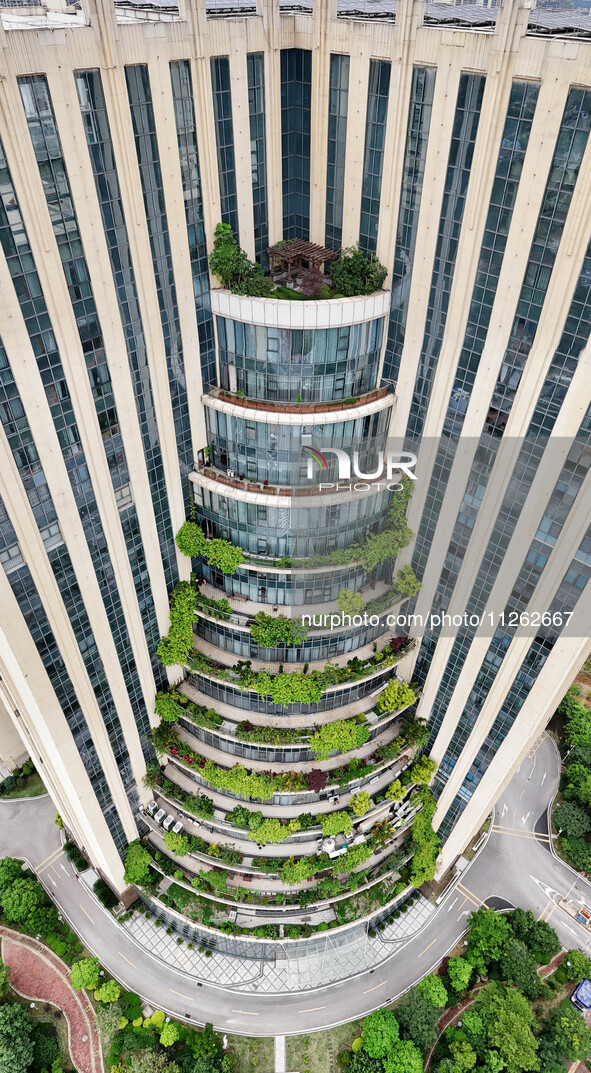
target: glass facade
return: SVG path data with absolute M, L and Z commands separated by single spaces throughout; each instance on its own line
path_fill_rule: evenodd
M 326 554 L 339 548 L 347 548 L 356 538 L 361 539 L 378 530 L 383 522 L 390 502 L 391 494 L 388 490 L 367 496 L 360 494 L 353 499 L 328 505 L 318 496 L 318 506 L 306 508 L 261 505 L 255 502 L 246 502 L 194 485 L 194 492 L 198 519 L 210 521 L 213 533 L 238 545 L 248 552 L 276 557 L 291 556 L 298 558 Z
M 359 245 L 366 251 L 371 252 L 376 251 L 380 206 L 383 164 L 391 68 L 391 63 L 387 61 L 370 60 L 370 64 L 362 187 Z
M 199 159 L 196 132 L 193 94 L 189 61 L 183 60 L 170 64 L 174 110 L 180 161 L 192 278 L 199 337 L 202 382 L 205 387 L 217 383 L 214 329 L 210 306 L 208 257 L 205 236 Z
M 325 244 L 330 249 L 339 250 L 342 245 L 343 205 L 345 175 L 345 163 L 350 59 L 345 55 L 332 54 L 330 58 L 330 76 L 328 117 Z
M 281 53 L 281 116 L 282 152 L 283 239 L 294 238 L 308 239 L 310 222 L 310 173 L 311 85 L 312 53 L 308 50 L 298 49 L 283 49 Z
M 239 390 L 249 397 L 277 401 L 306 402 L 329 401 L 357 396 L 373 389 L 376 385 L 383 330 L 383 317 L 352 326 L 304 331 L 247 324 L 217 316 L 221 384 L 225 389 Z
M 391 308 L 383 372 L 384 379 L 398 381 L 412 277 L 419 216 L 436 75 L 435 69 L 416 67 L 413 71 L 398 219 L 391 287 Z
M 354 449 L 359 451 L 359 466 L 362 472 L 370 472 L 376 469 L 377 451 L 383 446 L 388 430 L 391 412 L 389 407 L 371 415 L 331 424 L 281 425 L 266 423 L 252 419 L 253 411 L 245 411 L 245 418 L 237 417 L 206 406 L 206 421 L 210 453 L 209 462 L 224 472 L 228 469 L 244 474 L 249 480 L 262 481 L 266 480 L 272 485 L 305 486 L 309 483 L 307 477 L 307 459 L 302 447 L 313 444 L 320 449 L 333 447 L 342 448 L 352 453 Z M 334 481 L 338 477 L 336 457 L 329 454 L 327 479 Z
M 95 183 L 111 264 L 134 389 L 136 409 L 140 425 L 163 566 L 167 586 L 171 589 L 179 578 L 165 478 L 146 344 L 132 260 L 100 74 L 97 69 L 76 73 L 76 83 Z
M 217 154 L 220 195 L 220 211 L 222 221 L 231 226 L 235 237 L 239 243 L 238 203 L 237 199 L 231 89 L 229 62 L 229 57 L 222 56 L 211 58 L 211 73 Z
M 460 80 L 442 204 L 437 243 L 433 268 L 422 348 L 419 361 L 407 430 L 407 446 L 419 443 L 431 395 L 432 384 L 444 334 L 468 186 L 485 82 L 484 76 L 463 74 Z
M 62 710 L 92 787 L 118 851 L 123 855 L 128 843 L 117 811 L 90 731 L 48 620 L 47 615 L 29 569 L 25 564 L 3 502 L 0 498 L 0 560 L 19 607 Z
M 141 612 L 149 651 L 154 652 L 160 636 L 135 505 L 132 500 L 127 463 L 109 369 L 106 359 L 103 338 L 71 194 L 70 185 L 46 80 L 42 75 L 19 79 L 19 86 L 53 228 L 59 251 L 84 355 L 107 462 L 131 565 L 136 595 Z M 116 631 L 120 634 L 121 652 L 126 670 L 131 646 L 124 623 L 121 605 L 117 595 L 118 611 L 114 622 Z M 165 678 L 161 664 L 154 659 L 153 668 L 159 687 Z M 139 703 L 143 704 L 136 672 L 133 690 Z M 142 719 L 142 734 L 148 727 L 143 714 Z M 11 390 L 16 393 L 16 385 L 12 381 Z
M 162 178 L 148 70 L 146 65 L 125 67 L 126 80 L 146 218 L 165 349 L 178 457 L 184 495 L 188 506 L 190 498 L 187 477 L 193 466 L 193 459 L 183 349 Z
M 335 631 L 328 635 L 320 629 L 309 633 L 307 640 L 299 644 L 277 646 L 273 648 L 262 647 L 253 642 L 248 629 L 234 629 L 229 625 L 198 616 L 195 623 L 195 631 L 203 640 L 240 658 L 254 659 L 284 663 L 298 663 L 324 661 L 353 652 L 383 635 L 386 626 L 382 623 L 374 626 L 359 627 L 349 630 Z
M 458 515 L 433 603 L 433 611 L 446 610 L 449 604 L 498 452 L 501 440 L 521 376 L 535 336 L 555 259 L 591 126 L 591 92 L 573 87 L 569 94 L 531 248 L 509 344 L 502 362 L 498 379 Z M 417 666 L 423 678 L 430 665 L 434 649 L 429 638 L 422 645 Z M 566 356 L 570 359 L 571 327 L 558 348 L 566 347 Z M 579 324 L 579 302 L 574 300 L 574 326 Z M 584 264 L 580 279 L 587 279 Z M 447 688 L 444 675 L 441 696 Z M 559 365 L 564 360 L 558 356 Z
M 327 570 L 318 570 L 307 572 L 303 570 L 276 571 L 266 570 L 261 567 L 249 570 L 239 567 L 233 575 L 227 575 L 203 562 L 200 569 L 206 581 L 230 597 L 244 598 L 256 603 L 293 607 L 309 606 L 336 601 L 341 590 L 345 588 L 355 592 L 366 591 L 381 582 L 385 584 L 391 581 L 391 566 L 386 563 L 367 571 L 359 564 L 351 564 Z
M 329 689 L 318 703 L 289 705 L 285 707 L 255 693 L 250 691 L 244 691 L 223 681 L 203 675 L 190 677 L 192 681 L 203 695 L 221 703 L 227 704 L 235 708 L 283 718 L 293 715 L 309 715 L 336 710 L 354 702 L 368 697 L 380 691 L 392 674 L 392 667 L 365 679 L 360 680 L 349 686 L 341 686 Z
M 149 728 L 149 720 L 135 665 L 114 571 L 72 404 L 68 385 L 20 210 L 18 200 L 1 143 L 0 146 L 0 241 L 9 269 L 44 388 L 77 508 L 123 673 L 137 726 L 149 755 L 149 744 L 145 736 Z M 61 550 L 54 548 L 49 555 L 81 652 L 118 760 L 123 781 L 130 793 L 136 792 L 131 767 L 120 724 L 103 665 L 94 641 L 88 620 L 68 553 L 64 544 Z M 31 463 L 42 469 L 24 411 L 21 418 L 30 449 Z M 16 461 L 24 467 L 28 477 L 28 459 L 26 450 Z M 11 370 L 6 379 L 13 384 L 16 405 L 21 408 Z M 66 262 L 71 253 L 70 248 L 62 244 L 61 251 Z M 43 478 L 47 500 L 51 495 Z M 2 361 L 8 365 L 5 353 Z
M 261 264 L 264 271 L 268 266 L 267 248 L 269 244 L 267 195 L 266 157 L 265 90 L 264 71 L 264 53 L 252 53 L 247 55 L 247 69 L 249 100 L 249 111 L 254 227 L 254 238 L 255 257 Z
M 462 348 L 444 422 L 444 435 L 439 448 L 415 542 L 412 563 L 414 571 L 422 574 L 429 554 L 464 421 L 486 339 L 519 184 L 540 87 L 533 83 L 515 82 L 512 89 L 496 167 L 494 181 Z

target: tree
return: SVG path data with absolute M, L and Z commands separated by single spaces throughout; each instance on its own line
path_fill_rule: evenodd
M 75 989 L 87 989 L 94 990 L 99 987 L 100 979 L 100 968 L 97 958 L 79 960 L 72 965 L 70 976 L 70 982 Z
M 168 692 L 157 692 L 154 707 L 156 713 L 163 722 L 176 722 L 182 713 L 180 708 L 172 693 Z
M 348 720 L 337 720 L 331 723 L 326 723 L 310 737 L 309 746 L 314 755 L 326 760 L 333 752 L 347 752 L 359 747 L 368 740 L 370 732 L 369 726 L 365 723 L 359 723 L 356 717 Z
M 238 244 L 229 225 L 224 223 L 217 223 L 213 248 L 209 258 L 209 265 L 212 272 L 225 287 L 238 294 L 267 297 L 273 293 L 273 283 L 270 278 L 264 276 L 259 265 L 250 261 L 246 254 Z
M 6 998 L 10 992 L 10 968 L 0 961 L 0 1001 Z
M 426 756 L 422 756 L 412 767 L 410 773 L 413 782 L 418 785 L 424 785 L 429 784 L 437 768 L 436 761 Z
M 391 678 L 387 684 L 384 690 L 378 697 L 375 706 L 376 711 L 380 714 L 394 712 L 414 703 L 416 699 L 416 695 L 410 686 L 404 682 L 400 682 L 395 678 Z
M 584 836 L 591 828 L 591 819 L 588 815 L 580 806 L 573 802 L 563 802 L 555 807 L 553 814 L 553 822 L 557 829 L 562 831 L 567 838 Z
M 331 275 L 334 289 L 340 295 L 347 297 L 373 293 L 381 288 L 387 274 L 387 270 L 372 253 L 367 254 L 357 246 L 340 250 L 339 256 L 332 265 Z
M 417 1046 L 412 1042 L 407 1040 L 401 1040 L 391 1050 L 384 1063 L 384 1069 L 385 1073 L 423 1073 L 423 1060 L 421 1052 Z
M 448 998 L 447 991 L 440 977 L 435 974 L 430 974 L 422 979 L 420 983 L 417 985 L 417 989 L 427 995 L 435 1007 L 439 1008 L 444 1008 L 447 1004 Z
M 399 1039 L 399 1027 L 394 1013 L 386 1009 L 378 1009 L 367 1016 L 364 1021 L 362 1030 L 363 1048 L 367 1054 L 374 1058 L 385 1058 Z
M 537 1042 L 531 1029 L 538 1024 L 531 1006 L 527 999 L 514 988 L 492 983 L 478 993 L 473 1009 L 481 1018 L 488 1047 L 497 1051 L 504 1062 L 508 1073 L 520 1073 L 538 1069 L 538 1063 L 536 1054 Z
M 350 835 L 353 829 L 352 819 L 349 813 L 344 811 L 338 811 L 321 815 L 319 818 L 321 822 L 323 835 L 329 837 L 339 834 Z
M 364 815 L 372 806 L 372 801 L 370 795 L 365 791 L 361 791 L 351 797 L 350 806 L 355 815 L 359 817 Z
M 341 589 L 338 595 L 337 603 L 338 609 L 341 615 L 355 616 L 361 613 L 365 606 L 363 598 L 361 594 L 348 589 Z
M 46 904 L 47 900 L 44 889 L 35 878 L 18 878 L 1 892 L 0 897 L 6 923 L 26 924 L 27 920 L 35 910 Z
M 34 1058 L 34 1046 L 31 1038 L 32 1032 L 32 1024 L 29 1019 L 27 1009 L 22 1005 L 15 1003 L 6 1003 L 0 1007 L 0 1073 L 26 1073 Z
M 129 843 L 126 854 L 124 880 L 130 884 L 142 885 L 148 877 L 151 860 L 150 854 L 138 839 Z
M 174 1062 L 170 1062 L 165 1053 L 150 1051 L 145 1051 L 140 1054 L 133 1054 L 128 1059 L 125 1068 L 125 1073 L 180 1073 L 178 1065 Z
M 169 1047 L 179 1040 L 180 1036 L 180 1027 L 178 1023 L 174 1021 L 171 1021 L 164 1024 L 160 1036 L 160 1042 L 164 1047 Z
M 500 960 L 500 968 L 503 978 L 516 987 L 532 1000 L 538 998 L 542 989 L 540 980 L 537 973 L 537 963 L 533 956 L 521 941 L 512 938 L 507 944 Z
M 320 769 L 312 769 L 306 773 L 306 780 L 307 788 L 312 791 L 318 793 L 327 786 L 327 774 Z
M 102 1003 L 107 1004 L 115 1002 L 119 999 L 121 992 L 121 987 L 114 978 L 104 982 L 95 992 L 94 997 Z
M 467 953 L 467 959 L 481 975 L 485 975 L 488 964 L 499 960 L 511 936 L 509 924 L 505 917 L 488 907 L 481 907 L 469 916 L 469 929 Z
M 413 987 L 407 994 L 403 996 L 396 1011 L 401 1038 L 413 1041 L 417 1045 L 425 1056 L 437 1040 L 437 1023 L 440 1013 L 427 994 Z
M 561 966 L 561 970 L 569 981 L 579 983 L 585 978 L 591 977 L 591 959 L 585 955 L 578 949 L 572 949 L 567 951 L 566 956 Z
M 388 800 L 401 801 L 405 795 L 406 790 L 402 785 L 400 779 L 395 779 L 389 784 L 385 795 Z
M 273 616 L 260 611 L 255 616 L 251 624 L 251 637 L 256 644 L 265 647 L 274 647 L 278 645 L 288 645 L 300 643 L 306 639 L 308 631 L 299 618 L 289 618 L 283 615 Z
M 577 871 L 584 872 L 591 872 L 591 846 L 583 837 L 575 838 L 567 838 L 563 836 L 561 840 L 562 846 L 571 864 Z
M 291 833 L 287 825 L 283 825 L 278 817 L 265 818 L 255 829 L 249 832 L 249 840 L 262 844 L 273 843 L 279 843 L 285 840 Z
M 451 957 L 448 963 L 448 976 L 454 991 L 460 993 L 466 990 L 469 985 L 473 970 L 472 965 L 465 959 L 461 957 Z
M 398 596 L 408 597 L 412 597 L 418 593 L 421 587 L 421 583 L 417 578 L 411 565 L 409 564 L 397 571 L 395 582 L 395 591 Z
M 534 958 L 537 963 L 547 964 L 561 951 L 562 945 L 555 930 L 545 921 L 536 921 L 532 933 L 530 941 L 526 941 L 526 945 L 531 952 Z
M 570 1061 L 588 1057 L 591 1053 L 591 1030 L 578 1010 L 570 1003 L 565 1003 L 552 1010 L 544 1027 L 543 1034 L 552 1044 L 562 1057 Z
M 187 836 L 181 833 L 177 833 L 172 831 L 165 832 L 164 841 L 166 849 L 180 857 L 185 856 L 189 851 L 189 840 Z
M 355 1053 L 353 1053 L 348 1067 L 349 1073 L 384 1073 L 384 1068 L 381 1060 L 373 1058 L 362 1049 Z
M 17 859 L 10 857 L 0 858 L 0 894 L 6 888 L 11 886 L 14 881 L 23 876 L 22 866 L 23 862 Z

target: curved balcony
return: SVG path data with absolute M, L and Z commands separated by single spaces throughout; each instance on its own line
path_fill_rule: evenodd
M 311 330 L 352 325 L 390 315 L 390 290 L 380 290 L 370 295 L 320 300 L 298 301 L 237 295 L 227 289 L 213 288 L 210 293 L 212 314 L 249 324 L 297 330 L 302 329 Z

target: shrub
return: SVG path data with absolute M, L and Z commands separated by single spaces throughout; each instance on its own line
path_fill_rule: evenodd
M 150 855 L 138 838 L 128 845 L 125 860 L 125 871 L 124 878 L 127 883 L 140 885 L 145 882 L 148 877 L 151 860 Z
M 355 815 L 359 817 L 364 815 L 372 806 L 372 801 L 369 795 L 366 791 L 362 791 L 354 795 L 353 795 L 350 802 L 350 806 Z
M 209 265 L 212 272 L 225 287 L 238 294 L 268 297 L 273 291 L 273 284 L 270 278 L 264 276 L 259 265 L 250 261 L 246 254 L 238 244 L 229 224 L 219 223 L 216 227 L 213 248 L 209 258 Z
M 377 699 L 375 706 L 377 713 L 388 713 L 396 711 L 409 705 L 414 703 L 416 699 L 416 695 L 410 686 L 403 682 L 399 682 L 396 678 L 392 678 Z
M 93 884 L 93 890 L 102 905 L 109 910 L 113 909 L 117 905 L 119 900 L 105 881 L 101 877 Z
M 335 291 L 344 296 L 349 297 L 358 295 L 371 294 L 381 288 L 387 274 L 387 270 L 372 253 L 367 254 L 358 246 L 341 250 L 339 256 L 333 264 L 331 272 L 333 284 Z
M 364 600 L 360 593 L 348 589 L 344 589 L 339 592 L 337 604 L 339 612 L 343 615 L 355 616 L 364 610 Z
M 359 723 L 354 718 L 347 720 L 337 720 L 332 723 L 325 724 L 310 737 L 310 750 L 321 759 L 326 759 L 334 752 L 348 752 L 362 745 L 368 740 L 370 731 L 367 723 Z

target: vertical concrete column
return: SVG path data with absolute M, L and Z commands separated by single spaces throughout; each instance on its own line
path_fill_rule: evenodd
M 324 246 L 326 203 L 328 109 L 330 74 L 330 49 L 327 45 L 331 38 L 331 25 L 337 14 L 337 0 L 314 0 L 313 9 L 313 45 L 312 50 L 311 117 L 310 206 L 310 240 Z

